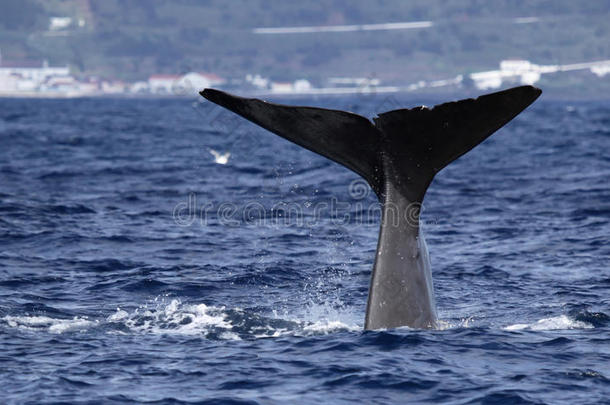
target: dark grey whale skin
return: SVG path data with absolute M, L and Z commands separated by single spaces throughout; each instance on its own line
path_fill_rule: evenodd
M 541 90 L 531 86 L 521 86 L 479 97 L 441 104 L 430 109 L 423 107 L 393 110 L 380 114 L 371 121 L 364 117 L 349 112 L 309 107 L 282 105 L 255 99 L 238 97 L 215 89 L 206 89 L 199 93 L 207 99 L 232 111 L 270 131 L 301 146 L 339 163 L 359 174 L 369 183 L 382 204 L 382 220 L 370 287 L 364 329 L 394 328 L 404 326 L 415 328 L 437 328 L 437 318 L 432 279 L 426 246 L 420 231 L 419 219 L 420 207 L 427 189 L 436 173 L 480 143 L 516 116 L 540 96 Z

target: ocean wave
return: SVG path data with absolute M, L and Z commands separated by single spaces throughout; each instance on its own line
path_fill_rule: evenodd
M 590 329 L 595 327 L 592 324 L 571 318 L 565 315 L 561 315 L 556 317 L 544 318 L 532 323 L 526 324 L 515 324 L 504 327 L 503 329 L 508 331 L 529 330 L 538 331 L 555 330 L 578 329 Z
M 75 332 L 85 331 L 93 327 L 101 327 L 110 333 L 132 333 L 182 335 L 194 335 L 214 340 L 233 340 L 297 336 L 324 335 L 343 331 L 354 332 L 363 332 L 362 326 L 353 320 L 352 314 L 339 312 L 331 306 L 319 305 L 308 305 L 300 312 L 279 314 L 275 311 L 269 316 L 264 316 L 254 311 L 237 308 L 228 309 L 224 306 L 213 306 L 202 303 L 194 304 L 183 303 L 178 299 L 167 300 L 158 297 L 150 303 L 128 311 L 119 307 L 115 312 L 102 319 L 93 320 L 86 316 L 75 316 L 71 318 L 55 317 L 43 315 L 24 315 L 20 316 L 8 315 L 1 318 L 9 327 L 54 333 Z M 591 323 L 564 315 L 554 317 L 544 318 L 532 323 L 518 323 L 500 328 L 506 331 L 540 331 L 582 329 L 591 329 L 596 327 Z M 472 316 L 457 320 L 439 320 L 437 331 L 477 327 Z M 401 327 L 397 331 L 411 331 L 409 327 Z M 377 332 L 387 332 L 385 329 Z
M 223 306 L 210 306 L 202 303 L 194 304 L 186 304 L 177 299 L 168 301 L 163 298 L 158 298 L 150 303 L 129 311 L 118 307 L 115 312 L 102 319 L 92 320 L 85 316 L 76 316 L 71 319 L 37 315 L 7 316 L 1 318 L 9 327 L 54 333 L 75 332 L 82 332 L 94 327 L 104 329 L 107 333 L 139 334 L 192 335 L 214 340 L 234 340 L 264 338 L 287 336 L 305 336 L 329 334 L 339 331 L 358 331 L 362 328 L 357 325 L 326 316 L 312 320 L 305 320 L 302 316 L 285 314 L 279 318 L 277 314 L 267 317 L 239 308 L 228 309 Z
M 26 315 L 22 316 L 6 316 L 0 319 L 5 321 L 8 326 L 21 329 L 38 331 L 42 330 L 47 332 L 60 334 L 65 332 L 84 331 L 93 326 L 97 325 L 100 321 L 92 321 L 84 317 L 75 317 L 71 319 L 54 318 L 46 316 L 33 316 Z

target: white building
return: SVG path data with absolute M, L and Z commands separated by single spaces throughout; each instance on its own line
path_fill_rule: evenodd
M 308 80 L 304 79 L 299 79 L 293 82 L 271 82 L 271 92 L 277 94 L 300 94 L 309 93 L 313 91 L 314 89 L 312 85 Z
M 541 73 L 545 72 L 545 69 L 541 66 L 533 64 L 526 60 L 505 60 L 500 62 L 500 70 L 504 77 L 519 77 L 520 84 L 525 85 L 532 85 L 539 81 L 541 77 Z
M 148 85 L 150 92 L 157 94 L 168 94 L 183 95 L 202 90 L 202 89 L 223 84 L 225 80 L 215 74 L 199 72 L 190 72 L 184 75 L 175 75 L 161 74 L 149 76 Z
M 292 93 L 294 92 L 293 85 L 292 83 L 288 82 L 272 82 L 271 85 L 271 92 L 274 93 L 285 94 Z
M 0 93 L 5 92 L 13 92 L 17 90 L 18 84 L 18 78 L 14 76 L 5 75 L 1 73 L 0 74 Z
M 302 93 L 311 91 L 312 87 L 313 87 L 309 81 L 304 79 L 298 79 L 300 80 L 296 80 L 293 84 L 293 87 L 294 91 L 298 93 Z
M 152 93 L 161 94 L 172 94 L 174 90 L 173 90 L 176 83 L 181 77 L 180 75 L 161 74 L 157 74 L 149 77 L 148 82 L 148 87 Z
M 542 73 L 558 72 L 559 67 L 551 65 L 547 66 L 542 66 L 534 64 L 526 60 L 501 60 L 499 70 L 488 71 L 473 73 L 470 76 L 477 88 L 483 90 L 495 89 L 501 87 L 504 82 L 516 82 L 522 85 L 532 85 L 539 81 Z
M 378 86 L 382 83 L 378 78 L 356 77 L 333 77 L 328 79 L 328 84 L 331 86 L 344 86 L 367 87 Z
M 7 76 L 14 76 L 26 80 L 31 80 L 37 82 L 41 82 L 50 77 L 62 77 L 70 76 L 69 67 L 49 67 L 48 62 L 44 60 L 42 67 L 0 67 L 0 75 Z
M 501 61 L 499 70 L 488 71 L 473 73 L 470 76 L 477 88 L 483 90 L 500 88 L 504 82 L 516 82 L 523 85 L 532 85 L 539 81 L 542 74 L 560 72 L 589 69 L 595 75 L 602 77 L 610 72 L 610 60 L 562 65 L 540 65 L 534 64 L 526 60 L 506 60 Z
M 150 91 L 148 82 L 142 81 L 139 81 L 132 83 L 129 88 L 130 93 L 147 93 Z
M 606 75 L 606 74 L 610 74 L 610 62 L 604 63 L 606 64 L 600 63 L 599 65 L 593 66 L 590 68 L 592 73 L 599 77 L 602 77 Z
M 482 90 L 495 89 L 501 87 L 502 83 L 502 76 L 500 71 L 496 70 L 497 71 L 488 71 L 473 73 L 469 76 L 473 81 L 476 88 Z
M 51 17 L 49 20 L 49 30 L 52 31 L 57 31 L 65 29 L 69 27 L 72 23 L 72 18 L 68 17 Z
M 270 84 L 270 83 L 269 79 L 265 78 L 264 78 L 258 74 L 254 75 L 250 74 L 246 74 L 246 81 L 250 83 L 255 87 L 259 89 L 268 89 Z
M 120 81 L 103 81 L 101 84 L 101 89 L 104 94 L 120 94 L 124 93 L 127 87 L 126 84 Z
M 199 72 L 189 72 L 178 79 L 175 85 L 175 91 L 181 92 L 183 94 L 197 92 L 207 88 L 224 84 L 225 80 L 215 74 Z
M 38 90 L 42 91 L 46 91 L 69 92 L 74 91 L 78 86 L 78 82 L 71 76 L 59 76 L 57 77 L 51 77 L 39 86 Z
M 6 92 L 33 92 L 41 90 L 49 80 L 74 80 L 69 71 L 69 67 L 49 67 L 46 60 L 41 67 L 0 67 L 0 90 Z

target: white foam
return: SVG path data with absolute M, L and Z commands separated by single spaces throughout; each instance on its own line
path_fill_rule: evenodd
M 239 339 L 238 335 L 229 331 L 233 326 L 226 318 L 225 307 L 214 307 L 203 304 L 189 305 L 182 304 L 180 300 L 175 299 L 167 304 L 163 302 L 158 303 L 152 308 L 145 306 L 141 307 L 130 313 L 118 308 L 116 312 L 108 317 L 106 321 L 121 323 L 133 331 L 141 333 L 188 335 L 201 335 L 205 336 L 219 328 L 227 331 L 221 331 L 219 337 L 229 339 Z
M 110 326 L 105 332 L 123 334 L 128 333 L 186 335 L 190 335 L 230 340 L 239 340 L 241 335 L 245 334 L 257 338 L 271 338 L 285 336 L 305 336 L 334 333 L 340 331 L 361 331 L 362 326 L 353 321 L 355 314 L 328 304 L 310 305 L 295 313 L 283 313 L 281 317 L 274 311 L 275 320 L 261 317 L 257 314 L 248 314 L 239 308 L 228 310 L 223 306 L 209 306 L 205 304 L 184 304 L 178 299 L 167 300 L 163 297 L 157 297 L 152 301 L 135 309 L 127 310 L 119 308 L 104 319 L 98 320 L 91 320 L 86 317 L 75 317 L 71 319 L 64 319 L 45 316 L 6 316 L 2 318 L 9 327 L 56 333 L 75 331 L 83 331 L 97 325 Z M 243 330 L 244 318 L 252 318 L 256 323 L 248 330 Z M 237 315 L 236 325 L 232 324 L 231 314 Z
M 124 319 L 128 317 L 128 313 L 126 311 L 122 310 L 119 308 L 117 308 L 117 311 L 106 319 L 111 322 L 116 322 Z
M 303 326 L 303 331 L 307 332 L 318 333 L 323 333 L 325 334 L 343 330 L 352 331 L 357 331 L 361 330 L 361 327 L 354 325 L 350 325 L 337 320 L 334 321 L 326 319 L 326 320 L 317 321 Z
M 359 325 L 356 319 L 360 320 L 360 314 L 357 314 L 345 307 L 339 299 L 335 299 L 330 302 L 317 303 L 311 302 L 296 312 L 286 312 L 280 317 L 274 312 L 275 317 L 291 321 L 295 323 L 295 328 L 288 330 L 282 331 L 281 335 L 291 335 L 306 336 L 320 334 L 327 334 L 342 331 L 362 331 L 362 325 Z
M 442 331 L 449 330 L 457 328 L 468 328 L 476 326 L 475 323 L 475 318 L 471 316 L 459 319 L 447 320 L 438 318 L 436 330 Z
M 6 316 L 2 318 L 11 327 L 29 330 L 45 330 L 52 333 L 61 333 L 71 331 L 83 331 L 98 323 L 98 321 L 91 321 L 84 317 L 75 317 L 71 319 L 61 319 L 44 316 Z
M 135 332 L 144 333 L 199 335 L 207 336 L 213 331 L 219 339 L 240 340 L 239 336 L 230 320 L 225 307 L 208 306 L 204 304 L 190 305 L 182 304 L 178 299 L 174 299 L 167 304 L 162 300 L 154 304 L 154 308 L 141 307 L 130 313 L 118 308 L 116 312 L 106 319 L 110 322 L 119 322 Z M 331 310 L 325 306 L 308 306 L 305 311 L 296 315 L 284 313 L 281 317 L 274 311 L 274 315 L 276 319 L 286 320 L 294 323 L 294 327 L 275 327 L 270 324 L 258 326 L 247 332 L 256 338 L 270 338 L 291 335 L 301 335 L 326 334 L 342 330 L 355 331 L 361 330 L 361 326 L 345 321 L 350 314 L 341 314 L 336 310 Z M 244 315 L 242 308 L 236 308 L 231 312 L 238 312 Z
M 542 331 L 547 330 L 583 329 L 589 329 L 594 327 L 589 323 L 571 319 L 565 315 L 561 315 L 556 317 L 546 318 L 541 319 L 536 322 L 529 324 L 516 324 L 504 327 L 503 329 L 511 331 L 524 330 Z
M 232 332 L 224 332 L 220 334 L 219 337 L 224 340 L 241 340 L 241 338 L 236 333 Z

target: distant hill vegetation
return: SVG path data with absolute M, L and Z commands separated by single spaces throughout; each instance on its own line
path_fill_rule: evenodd
M 214 72 L 226 77 L 242 77 L 249 73 L 258 73 L 279 80 L 293 80 L 302 76 L 314 81 L 333 76 L 374 76 L 388 82 L 426 80 L 494 68 L 500 60 L 510 58 L 527 59 L 539 64 L 570 63 L 610 58 L 610 1 L 579 2 L 564 0 L 526 2 L 469 0 L 455 1 L 434 0 L 411 2 L 395 0 L 302 0 L 298 2 L 251 0 L 213 0 L 135 1 L 113 0 L 96 1 L 80 0 L 3 0 L 0 15 L 0 48 L 3 60 L 48 60 L 53 64 L 69 64 L 75 72 L 133 80 L 144 78 L 153 73 L 178 73 L 193 70 Z M 402 30 L 265 35 L 252 33 L 254 28 L 261 27 L 368 24 L 424 20 L 434 23 L 430 28 Z M 54 26 L 50 19 L 59 17 L 71 20 L 58 20 Z
M 0 18 L 0 28 L 7 31 L 22 30 L 31 30 L 38 29 L 44 26 L 46 22 L 45 15 L 46 17 L 45 8 L 39 3 L 32 0 L 2 0 Z

